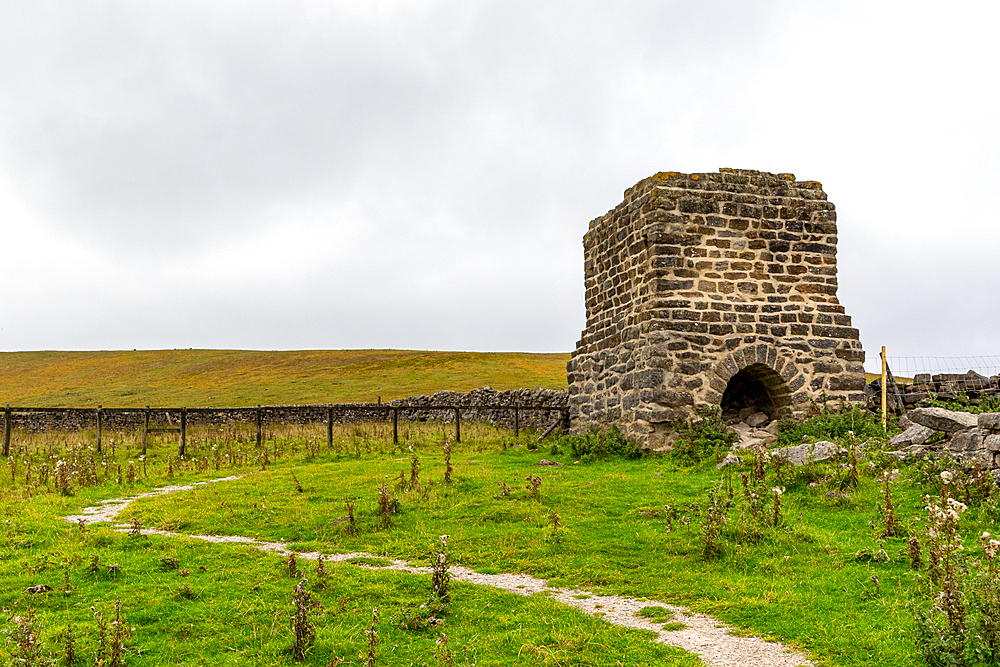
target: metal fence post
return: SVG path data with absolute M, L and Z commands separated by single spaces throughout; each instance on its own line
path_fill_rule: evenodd
M 392 418 L 393 440 L 393 444 L 397 445 L 399 441 L 398 438 L 398 408 L 392 407 Z
M 97 436 L 96 449 L 97 453 L 102 453 L 102 406 L 99 405 L 96 412 L 97 430 Z
M 456 443 L 461 443 L 461 412 L 460 408 L 455 408 L 455 439 Z

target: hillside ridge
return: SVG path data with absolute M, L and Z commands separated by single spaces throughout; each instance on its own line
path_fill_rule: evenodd
M 448 390 L 462 392 L 488 385 L 498 390 L 524 388 L 566 389 L 566 353 L 474 352 L 395 350 L 302 350 L 280 351 L 179 349 L 173 350 L 0 352 L 0 404 L 36 407 L 61 407 L 174 405 L 228 407 L 257 405 L 341 403 L 396 399 Z

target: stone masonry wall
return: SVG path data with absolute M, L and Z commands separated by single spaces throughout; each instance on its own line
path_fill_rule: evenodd
M 837 299 L 836 212 L 817 181 L 798 181 L 791 175 L 722 168 L 719 173 L 687 174 L 665 172 L 643 180 L 625 192 L 624 201 L 605 215 L 592 221 L 584 238 L 587 325 L 568 366 L 571 421 L 576 432 L 618 424 L 629 439 L 654 448 L 670 445 L 669 423 L 689 416 L 697 407 L 716 406 L 730 412 L 755 408 L 775 417 L 802 415 L 814 401 L 864 401 L 863 351 L 856 330 Z

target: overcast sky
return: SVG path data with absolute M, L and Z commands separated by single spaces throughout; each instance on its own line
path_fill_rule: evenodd
M 658 171 L 714 171 L 723 166 L 785 172 L 822 183 L 838 210 L 840 296 L 873 360 L 882 344 L 894 355 L 1000 355 L 1000 225 L 997 2 L 573 2 L 359 0 L 344 2 L 0 2 L 0 349 L 253 348 L 257 349 L 388 348 L 501 351 L 571 351 L 584 325 L 582 239 L 589 221 L 620 203 L 624 189 Z

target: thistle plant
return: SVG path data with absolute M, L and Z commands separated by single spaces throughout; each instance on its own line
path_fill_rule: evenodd
M 320 608 L 319 603 L 313 599 L 305 588 L 306 580 L 300 579 L 293 590 L 293 607 L 291 625 L 294 636 L 294 643 L 292 649 L 293 657 L 297 660 L 304 660 L 308 649 L 315 640 L 316 628 L 310 617 L 310 612 Z
M 445 466 L 444 483 L 450 484 L 452 480 L 451 477 L 453 470 L 451 459 L 453 446 L 450 441 L 446 441 L 443 446 L 444 458 Z
M 721 483 L 716 483 L 709 492 L 706 513 L 702 524 L 701 541 L 703 558 L 707 560 L 713 559 L 723 554 L 723 550 L 721 542 L 721 531 L 727 520 L 726 511 L 732 506 L 732 502 L 725 499 Z M 746 479 L 743 475 L 744 482 L 746 487 Z
M 510 495 L 514 491 L 511 487 L 504 482 L 500 481 L 502 482 L 497 482 L 497 485 L 500 489 L 500 493 L 494 496 L 495 499 L 501 499 Z
M 316 584 L 318 588 L 325 588 L 326 584 L 326 578 L 328 573 L 324 565 L 323 556 L 322 554 L 317 554 L 317 564 L 314 571 Z
M 968 606 L 963 594 L 957 554 L 963 549 L 957 528 L 962 514 L 967 509 L 963 503 L 946 496 L 943 502 L 933 501 L 926 496 L 927 527 L 929 562 L 928 568 L 932 581 L 938 583 L 940 589 L 930 609 L 917 611 L 917 626 L 918 644 L 931 664 L 954 662 L 958 664 L 965 651 L 969 637 L 966 621 Z M 942 482 L 947 485 L 951 480 L 945 477 L 946 471 L 942 475 Z
M 55 465 L 55 475 L 57 484 L 60 494 L 66 496 L 71 494 L 71 473 L 70 468 L 65 460 L 59 459 Z
M 450 603 L 450 595 L 449 588 L 450 582 L 449 559 L 447 548 L 447 542 L 450 535 L 440 535 L 441 547 L 441 551 L 436 555 L 432 564 L 432 583 L 431 587 L 432 593 L 436 600 L 439 604 L 445 606 Z
M 389 490 L 386 485 L 382 485 L 377 488 L 378 494 L 378 501 L 379 523 L 383 528 L 387 528 L 391 526 L 390 506 L 390 499 Z
M 61 667 L 72 667 L 77 664 L 78 658 L 76 652 L 76 646 L 78 639 L 76 632 L 73 629 L 71 622 L 67 622 L 66 628 L 60 635 L 62 650 L 59 663 Z
M 419 479 L 420 467 L 420 463 L 415 451 L 413 449 L 410 445 L 410 461 L 411 465 L 410 470 L 409 489 L 419 489 L 420 485 Z
M 378 641 L 378 634 L 376 628 L 376 624 L 378 620 L 378 607 L 372 608 L 372 621 L 370 627 L 365 631 L 368 649 L 368 653 L 365 667 L 375 667 L 376 663 L 375 649 Z
M 922 551 L 919 539 L 915 535 L 908 540 L 908 551 L 910 566 L 912 570 L 920 570 L 922 567 Z
M 781 524 L 783 519 L 782 514 L 781 497 L 784 492 L 784 487 L 773 487 L 771 490 L 773 498 L 773 526 L 777 527 Z
M 537 500 L 539 497 L 539 489 L 542 483 L 542 479 L 538 476 L 533 476 L 529 474 L 526 478 L 527 483 L 526 488 L 531 499 Z
M 14 616 L 11 620 L 13 628 L 7 631 L 8 638 L 6 643 L 13 644 L 11 665 L 54 665 L 55 663 L 50 656 L 46 655 L 41 640 L 41 636 L 43 629 L 43 623 L 35 614 L 34 610 L 29 609 L 26 614 Z
M 895 514 L 893 501 L 890 486 L 891 482 L 899 473 L 898 468 L 890 473 L 888 470 L 884 471 L 881 477 L 883 484 L 883 505 L 882 509 L 883 521 L 883 528 L 882 537 L 893 537 L 897 535 L 899 531 L 899 521 Z
M 354 511 L 355 509 L 355 501 L 349 497 L 345 497 L 345 509 L 348 514 L 347 516 L 348 522 L 343 531 L 349 535 L 354 535 L 357 533 L 357 529 Z
M 440 647 L 439 652 L 435 656 L 438 660 L 440 664 L 448 667 L 452 667 L 454 664 L 454 658 L 448 646 L 448 642 L 446 634 L 442 632 L 439 638 L 437 638 L 435 643 Z
M 545 541 L 550 544 L 557 545 L 562 544 L 568 532 L 563 528 L 562 520 L 558 513 L 551 509 L 547 517 L 546 522 L 549 527 L 549 531 L 545 536 Z

